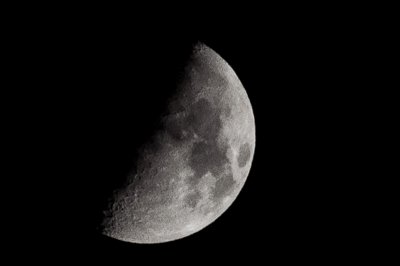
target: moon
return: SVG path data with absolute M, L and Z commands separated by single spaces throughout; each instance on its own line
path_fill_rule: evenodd
M 123 241 L 135 243 L 160 243 L 181 239 L 201 230 L 213 222 L 225 212 L 237 197 L 245 182 L 250 170 L 255 148 L 255 121 L 250 101 L 242 84 L 233 70 L 216 52 L 202 43 L 197 43 L 194 48 L 175 93 L 168 102 L 167 111 L 160 116 L 162 126 L 149 142 L 143 144 L 138 158 L 127 177 L 124 185 L 113 193 L 109 206 L 104 212 L 102 227 L 102 234 Z

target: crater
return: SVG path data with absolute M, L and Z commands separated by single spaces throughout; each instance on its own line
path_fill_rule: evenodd
M 192 106 L 191 111 L 186 120 L 186 124 L 188 128 L 189 128 L 199 136 L 207 140 L 213 138 L 217 138 L 218 134 L 221 129 L 220 113 L 217 108 L 213 108 L 210 102 L 203 98 L 199 100 Z
M 239 150 L 239 154 L 237 158 L 238 166 L 241 168 L 245 166 L 248 162 L 250 158 L 251 152 L 251 147 L 249 143 L 246 143 L 241 145 Z
M 200 191 L 196 190 L 196 191 L 191 193 L 186 196 L 185 201 L 186 205 L 187 205 L 192 208 L 195 208 L 200 200 L 202 199 Z
M 228 147 L 227 142 L 223 143 L 218 143 L 217 141 L 219 134 L 222 129 L 222 124 L 220 116 L 221 111 L 217 108 L 213 108 L 210 102 L 205 99 L 201 99 L 194 104 L 187 121 L 188 125 L 194 133 L 200 136 L 201 140 L 193 145 L 193 146 L 189 160 L 189 165 L 195 173 L 189 180 L 192 185 L 196 185 L 207 172 L 210 172 L 213 176 L 218 177 L 222 176 L 226 164 L 229 164 L 229 160 L 227 154 Z
M 224 170 L 224 166 L 230 162 L 226 155 L 227 147 L 220 146 L 214 142 L 209 143 L 203 142 L 199 142 L 194 145 L 191 156 L 190 157 L 189 164 L 192 169 L 195 173 L 192 179 L 192 184 L 196 185 L 201 178 L 209 171 L 215 177 L 221 176 Z
M 218 179 L 215 185 L 215 187 L 213 191 L 213 197 L 214 201 L 219 201 L 224 197 L 228 195 L 231 191 L 236 183 L 236 182 L 233 177 L 233 174 L 231 173 L 228 174 Z
M 225 118 L 227 118 L 231 117 L 232 113 L 232 111 L 230 107 L 229 106 L 225 106 L 223 110 L 223 114 Z

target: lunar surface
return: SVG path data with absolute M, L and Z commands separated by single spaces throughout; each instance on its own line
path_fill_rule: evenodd
M 104 213 L 102 234 L 119 240 L 136 243 L 160 243 L 180 239 L 199 231 L 217 219 L 233 202 L 242 188 L 249 173 L 255 149 L 255 123 L 251 105 L 243 86 L 231 67 L 215 52 L 203 44 L 197 44 L 194 49 L 175 94 L 169 101 L 167 111 L 161 117 L 162 127 L 147 144 L 143 144 L 139 157 L 127 178 L 125 185 L 114 193 L 109 208 Z

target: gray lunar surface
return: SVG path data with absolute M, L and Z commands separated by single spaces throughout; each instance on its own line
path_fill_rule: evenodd
M 115 192 L 103 222 L 103 235 L 124 241 L 136 243 L 161 243 L 186 237 L 202 229 L 217 219 L 233 202 L 242 188 L 249 173 L 255 149 L 255 123 L 251 104 L 243 86 L 230 66 L 215 52 L 203 44 L 198 44 L 194 49 L 191 59 L 186 66 L 184 76 L 179 85 L 177 92 L 169 102 L 168 111 L 162 118 L 163 129 L 156 133 L 152 141 L 144 145 L 141 154 L 124 187 Z

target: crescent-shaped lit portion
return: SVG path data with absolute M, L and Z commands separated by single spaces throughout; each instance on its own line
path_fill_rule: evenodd
M 168 112 L 161 117 L 163 128 L 155 134 L 151 142 L 144 144 L 140 158 L 135 164 L 125 186 L 114 194 L 110 208 L 105 213 L 103 234 L 124 241 L 139 243 L 157 243 L 171 241 L 188 236 L 204 228 L 220 216 L 233 202 L 242 188 L 249 173 L 255 147 L 255 124 L 251 104 L 243 86 L 230 66 L 215 52 L 203 44 L 196 44 L 176 93 L 169 102 Z

